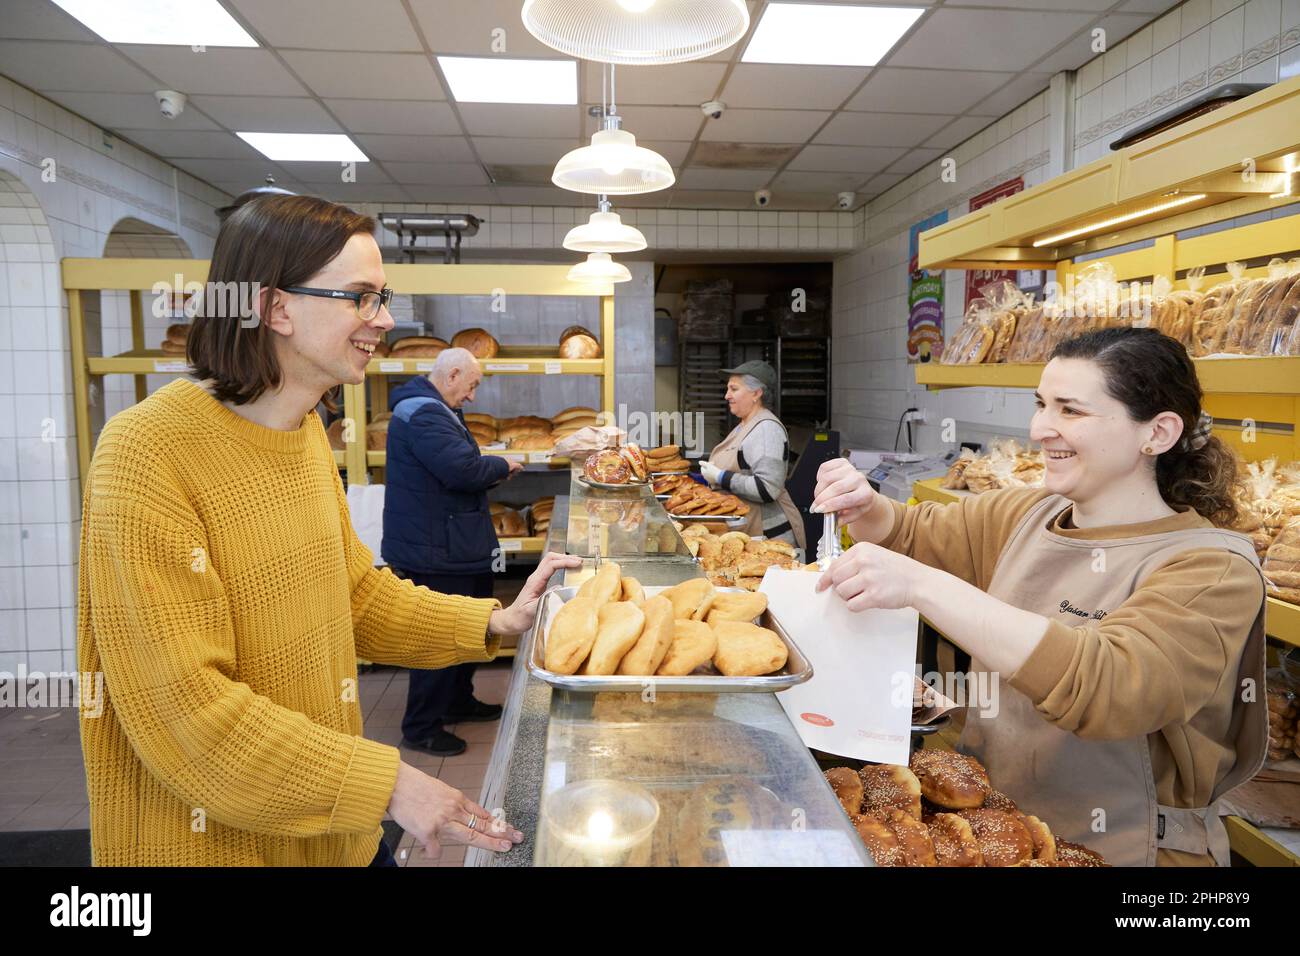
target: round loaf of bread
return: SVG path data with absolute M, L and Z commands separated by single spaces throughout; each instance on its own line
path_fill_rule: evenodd
M 440 338 L 432 336 L 413 335 L 404 337 L 389 345 L 390 354 L 396 356 L 406 349 L 431 346 L 436 347 L 440 350 L 448 347 L 448 343 Z
M 836 767 L 825 771 L 824 776 L 846 813 L 852 818 L 861 811 L 863 800 L 863 788 L 862 781 L 858 773 L 847 767 Z
M 554 449 L 554 439 L 548 434 L 530 434 L 510 439 L 508 446 L 511 450 L 538 451 L 548 451 Z
M 956 752 L 922 748 L 911 755 L 910 768 L 919 780 L 922 794 L 926 799 L 939 806 L 951 809 L 967 809 L 981 807 L 992 788 L 984 768 L 973 758 Z
M 480 328 L 473 328 L 459 331 L 451 341 L 452 347 L 465 348 L 479 359 L 488 359 L 496 356 L 499 351 L 499 344 L 495 338 L 485 330 Z
M 968 822 L 979 844 L 985 866 L 994 867 L 1010 867 L 1032 858 L 1034 854 L 1034 842 L 1028 829 L 1013 815 L 999 811 L 977 808 L 962 810 L 959 815 Z
M 559 346 L 559 354 L 562 359 L 593 359 L 601 357 L 601 348 L 596 339 L 588 334 L 583 333 L 573 335 L 562 341 Z

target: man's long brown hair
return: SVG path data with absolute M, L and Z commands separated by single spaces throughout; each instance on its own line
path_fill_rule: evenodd
M 375 219 L 315 196 L 269 195 L 244 204 L 224 222 L 218 234 L 208 276 L 209 291 L 216 284 L 237 284 L 240 289 L 274 290 L 305 283 L 340 253 L 352 235 L 376 232 Z M 205 296 L 187 338 L 187 357 L 198 379 L 211 379 L 217 399 L 243 405 L 280 386 L 283 374 L 275 352 L 275 335 L 264 321 L 247 322 L 221 308 L 220 296 Z M 336 410 L 332 388 L 322 399 L 332 412 Z

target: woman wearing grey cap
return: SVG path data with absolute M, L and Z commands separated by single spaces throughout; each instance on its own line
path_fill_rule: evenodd
M 760 361 L 750 361 L 732 369 L 720 370 L 728 379 L 726 398 L 731 412 L 741 421 L 724 440 L 712 449 L 709 459 L 701 463 L 701 472 L 706 481 L 760 506 L 750 509 L 747 531 L 751 534 L 791 542 L 801 549 L 805 548 L 803 522 L 785 487 L 789 457 L 789 442 L 785 426 L 766 406 L 774 395 L 777 376 L 770 365 Z

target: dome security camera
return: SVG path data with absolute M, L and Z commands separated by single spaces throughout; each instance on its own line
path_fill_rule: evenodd
M 837 199 L 837 207 L 842 210 L 848 210 L 852 208 L 856 198 L 855 192 L 851 191 L 839 192 Z
M 155 96 L 158 102 L 161 115 L 168 120 L 174 119 L 184 111 L 187 100 L 185 94 L 171 90 L 156 91 Z
M 755 205 L 761 208 L 768 206 L 770 204 L 772 197 L 771 191 L 766 189 L 759 189 L 754 194 L 754 199 Z
M 707 117 L 714 120 L 719 119 L 726 109 L 726 104 L 721 101 L 708 101 L 700 105 L 701 112 Z

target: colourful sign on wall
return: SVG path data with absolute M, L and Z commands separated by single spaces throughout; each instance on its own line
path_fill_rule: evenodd
M 963 314 L 985 286 L 1000 279 L 1007 279 L 1013 283 L 1017 282 L 1017 270 L 994 270 L 978 269 L 966 271 L 965 294 L 963 309 Z M 1003 183 L 972 198 L 969 205 L 969 210 L 974 211 L 1023 190 L 1024 182 L 1022 176 Z
M 932 272 L 918 268 L 918 237 L 921 232 L 947 222 L 946 210 L 912 226 L 909 231 L 909 284 L 908 303 L 909 307 L 907 352 L 908 362 L 921 363 L 939 359 L 943 346 L 943 270 Z

